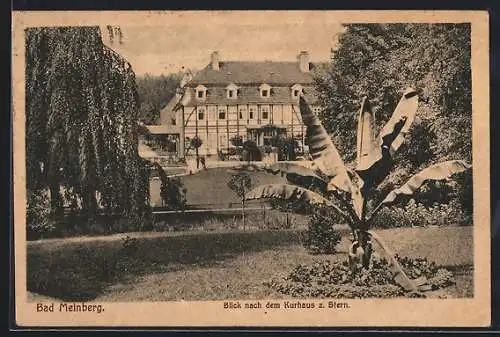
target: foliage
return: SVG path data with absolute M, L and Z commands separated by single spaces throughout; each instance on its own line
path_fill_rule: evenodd
M 411 199 L 406 205 L 399 207 L 383 208 L 374 219 L 373 227 L 378 228 L 387 228 L 406 227 L 419 226 L 423 227 L 431 225 L 436 226 L 465 225 L 470 225 L 472 218 L 462 208 L 460 204 L 455 199 L 445 204 L 435 204 L 428 207 Z
M 242 136 L 234 135 L 236 136 L 231 137 L 230 140 L 231 144 L 236 147 L 240 147 L 243 146 L 243 140 Z
M 36 190 L 28 194 L 27 215 L 27 232 L 28 238 L 35 237 L 42 237 L 46 234 L 48 234 L 55 229 L 53 218 L 50 205 L 50 197 L 47 190 Z
M 334 225 L 338 224 L 343 219 L 339 219 L 338 215 L 323 207 L 319 207 L 311 214 L 307 230 L 306 230 L 303 244 L 310 254 L 332 254 L 336 252 L 336 247 L 340 242 L 342 236 L 340 231 L 334 229 Z
M 159 177 L 161 182 L 160 191 L 160 197 L 161 197 L 163 206 L 170 210 L 181 210 L 185 208 L 187 203 L 186 196 L 187 190 L 180 179 L 175 177 L 169 177 L 163 169 L 161 165 L 155 162 L 153 165 L 158 172 Z
M 437 159 L 462 159 L 471 162 L 471 119 L 470 24 L 348 24 L 339 38 L 338 46 L 333 51 L 330 69 L 317 78 L 317 86 L 324 109 L 321 117 L 326 128 L 333 136 L 340 151 L 348 163 L 355 159 L 355 152 L 352 146 L 355 142 L 356 114 L 361 97 L 368 94 L 376 114 L 376 129 L 379 130 L 389 118 L 388 112 L 393 111 L 398 101 L 399 93 L 397 89 L 410 85 L 417 89 L 421 97 L 419 116 L 413 134 L 417 139 L 411 139 L 402 156 L 411 160 L 412 168 L 417 169 L 419 165 L 426 164 Z M 425 143 L 419 141 L 420 125 L 430 136 Z M 422 158 L 410 155 L 416 150 L 413 146 L 418 146 L 418 153 L 423 154 Z
M 136 78 L 139 101 L 139 106 L 138 119 L 147 124 L 158 124 L 160 115 L 160 110 L 166 106 L 170 100 L 174 97 L 176 90 L 179 86 L 182 78 L 181 74 L 173 74 L 156 76 L 148 74 Z
M 182 182 L 177 178 L 172 178 L 166 177 L 166 179 L 162 179 L 160 191 L 160 195 L 163 201 L 163 205 L 170 210 L 183 210 L 186 206 L 186 190 L 183 186 Z
M 195 149 L 201 148 L 200 147 L 204 144 L 203 143 L 200 137 L 196 136 L 194 136 L 194 137 L 190 139 L 190 146 Z
M 30 28 L 26 30 L 26 143 L 27 183 L 28 195 L 49 188 L 51 213 L 60 213 L 64 205 L 61 191 L 71 191 L 69 204 L 77 204 L 90 220 L 97 214 L 98 209 L 132 219 L 135 224 L 149 217 L 148 184 L 148 173 L 145 164 L 138 154 L 137 143 L 137 93 L 134 73 L 129 63 L 102 43 L 99 27 L 57 27 L 53 28 Z
M 298 144 L 297 140 L 292 137 L 276 136 L 272 138 L 273 147 L 274 146 L 278 148 L 278 161 L 292 161 L 296 160 L 296 154 L 295 150 L 298 148 Z
M 243 200 L 245 197 L 246 192 L 252 187 L 252 182 L 251 177 L 243 172 L 238 172 L 233 174 L 232 173 L 231 179 L 227 182 L 228 187 L 232 190 Z
M 358 273 L 352 273 L 348 263 L 344 262 L 316 261 L 310 265 L 298 265 L 286 276 L 280 279 L 272 279 L 265 284 L 283 294 L 304 298 L 384 298 L 410 296 L 423 296 L 423 294 L 407 293 L 392 279 L 388 261 L 384 259 L 374 259 L 370 269 L 366 269 Z M 454 284 L 453 273 L 443 268 L 439 268 L 435 263 L 423 258 L 412 259 L 408 258 L 402 258 L 396 255 L 396 259 L 402 265 L 405 272 L 411 279 L 417 280 L 422 284 L 418 287 L 423 291 L 442 289 Z
M 360 268 L 369 269 L 372 252 L 372 238 L 376 241 L 389 256 L 390 268 L 394 280 L 407 291 L 415 291 L 416 287 L 404 272 L 387 247 L 375 233 L 369 231 L 374 218 L 383 206 L 392 204 L 402 198 L 412 196 L 428 181 L 440 181 L 449 179 L 452 175 L 466 171 L 473 166 L 462 160 L 449 160 L 434 164 L 415 174 L 402 186 L 391 191 L 373 208 L 373 196 L 377 196 L 377 188 L 387 177 L 392 168 L 396 152 L 403 144 L 413 122 L 418 108 L 418 93 L 413 89 L 407 87 L 390 118 L 375 138 L 375 120 L 370 102 L 364 97 L 360 107 L 357 134 L 357 167 L 353 170 L 347 167 L 319 119 L 313 112 L 304 95 L 300 95 L 299 104 L 302 119 L 307 128 L 306 139 L 313 160 L 314 170 L 301 167 L 301 171 L 308 170 L 305 175 L 292 166 L 294 173 L 287 167 L 270 171 L 274 174 L 280 172 L 282 176 L 286 173 L 289 184 L 274 184 L 262 185 L 249 192 L 248 199 L 277 198 L 285 200 L 296 200 L 323 205 L 338 213 L 350 226 L 352 234 L 352 244 L 349 250 L 349 264 L 354 272 Z M 319 188 L 311 189 L 311 177 L 327 184 L 326 189 Z M 292 172 L 294 178 L 290 179 Z
M 255 141 L 251 140 L 246 140 L 243 144 L 243 160 L 248 161 L 246 162 L 257 161 L 261 161 L 262 159 L 262 155 Z
M 250 175 L 244 171 L 240 171 L 236 170 L 232 175 L 230 179 L 227 184 L 229 188 L 235 192 L 241 199 L 242 209 L 242 215 L 243 229 L 247 228 L 246 227 L 245 210 L 245 205 L 246 195 L 247 191 L 252 187 L 252 181 Z

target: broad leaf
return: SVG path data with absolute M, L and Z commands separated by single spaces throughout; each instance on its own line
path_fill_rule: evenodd
M 376 142 L 379 145 L 359 162 L 356 171 L 368 186 L 378 185 L 387 175 L 392 166 L 392 158 L 395 153 L 403 143 L 406 136 L 414 120 L 418 106 L 418 94 L 414 89 L 408 88 L 403 95 L 390 119 L 380 132 Z
M 327 182 L 321 177 L 313 170 L 305 166 L 293 163 L 279 162 L 274 164 L 266 166 L 263 169 L 267 172 L 274 174 L 274 175 L 279 174 L 284 175 L 288 173 L 292 173 L 306 177 L 309 177 Z
M 337 211 L 351 225 L 352 221 L 341 209 L 328 199 L 313 191 L 297 186 L 282 184 L 268 184 L 259 186 L 249 192 L 245 195 L 245 199 L 249 200 L 258 199 L 267 199 L 272 198 L 290 201 L 297 201 L 317 205 L 323 205 L 331 207 Z
M 255 188 L 246 194 L 245 198 L 249 200 L 256 199 L 274 198 L 293 201 L 307 202 L 313 204 L 322 204 L 331 206 L 334 203 L 319 194 L 304 188 L 297 186 L 282 184 L 268 184 L 266 185 L 262 185 Z
M 275 175 L 279 174 L 282 176 L 286 176 L 287 180 L 292 183 L 298 185 L 302 187 L 309 188 L 314 187 L 318 189 L 325 194 L 328 181 L 326 181 L 313 170 L 307 167 L 297 164 L 283 162 L 279 162 L 272 165 L 263 167 L 263 170 L 267 172 Z
M 347 170 L 352 183 L 351 188 L 351 195 L 352 205 L 356 215 L 360 220 L 363 215 L 363 208 L 364 198 L 361 192 L 363 186 L 363 182 L 359 176 L 355 171 Z
M 305 140 L 315 164 L 321 171 L 331 179 L 330 184 L 336 188 L 350 193 L 352 184 L 347 174 L 346 168 L 340 155 L 318 117 L 313 112 L 304 96 L 300 96 L 299 106 L 302 119 L 307 128 Z
M 371 238 L 377 242 L 377 243 L 382 249 L 386 254 L 389 263 L 389 267 L 394 280 L 398 284 L 402 287 L 407 291 L 417 291 L 417 288 L 413 281 L 406 275 L 401 266 L 396 259 L 394 254 L 383 241 L 378 235 L 370 231 L 369 232 Z
M 381 149 L 375 141 L 375 117 L 371 105 L 365 96 L 361 105 L 358 122 L 357 139 L 357 162 L 358 168 L 368 167 L 371 165 L 370 156 L 374 151 L 377 155 L 376 157 L 381 157 Z
M 421 171 L 413 176 L 402 186 L 391 191 L 375 209 L 372 214 L 374 214 L 379 210 L 382 205 L 393 203 L 400 195 L 404 195 L 409 196 L 414 194 L 426 181 L 433 180 L 443 180 L 453 175 L 464 171 L 472 167 L 471 165 L 461 160 L 452 160 L 435 164 Z

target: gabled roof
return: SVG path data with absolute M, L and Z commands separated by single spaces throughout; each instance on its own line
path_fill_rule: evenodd
M 236 85 L 247 84 L 259 84 L 266 83 L 272 86 L 277 84 L 288 85 L 292 85 L 298 83 L 305 85 L 313 83 L 313 76 L 314 70 L 319 66 L 315 64 L 310 63 L 310 72 L 301 72 L 298 62 L 287 62 L 265 61 L 258 62 L 242 61 L 221 61 L 219 64 L 219 70 L 213 70 L 210 64 L 196 74 L 185 86 L 193 88 L 200 84 L 205 85 L 227 85 L 234 82 Z M 319 64 L 321 68 L 324 64 Z
M 176 93 L 166 105 L 165 107 L 160 110 L 160 124 L 165 125 L 172 125 L 171 120 L 176 117 L 175 108 L 180 102 L 183 96 L 177 93 Z

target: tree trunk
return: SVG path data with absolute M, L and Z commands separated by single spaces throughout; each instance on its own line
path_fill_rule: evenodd
M 242 217 L 243 227 L 243 231 L 245 231 L 245 201 L 246 200 L 242 199 Z

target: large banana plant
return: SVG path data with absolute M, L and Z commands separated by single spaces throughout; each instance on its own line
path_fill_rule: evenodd
M 416 287 L 403 271 L 392 253 L 379 237 L 370 231 L 374 218 L 382 206 L 393 204 L 401 195 L 412 196 L 427 180 L 444 180 L 455 174 L 471 168 L 469 164 L 460 160 L 447 161 L 432 165 L 413 176 L 403 185 L 388 193 L 382 201 L 370 211 L 367 206 L 376 189 L 388 175 L 393 165 L 393 157 L 404 141 L 414 120 L 418 106 L 418 93 L 409 87 L 403 94 L 390 119 L 381 130 L 378 136 L 375 136 L 375 116 L 369 101 L 363 97 L 359 114 L 357 137 L 357 166 L 352 170 L 347 168 L 340 155 L 319 119 L 313 112 L 304 96 L 300 97 L 299 106 L 302 119 L 306 127 L 306 141 L 314 163 L 311 168 L 289 163 L 277 163 L 266 168 L 269 173 L 285 175 L 289 184 L 279 184 L 261 185 L 250 191 L 244 198 L 249 199 L 276 198 L 292 201 L 301 201 L 313 204 L 322 204 L 334 210 L 344 218 L 352 232 L 353 241 L 349 251 L 349 260 L 352 267 L 368 268 L 370 263 L 373 239 L 385 251 L 391 266 L 394 279 L 406 290 L 415 291 Z

